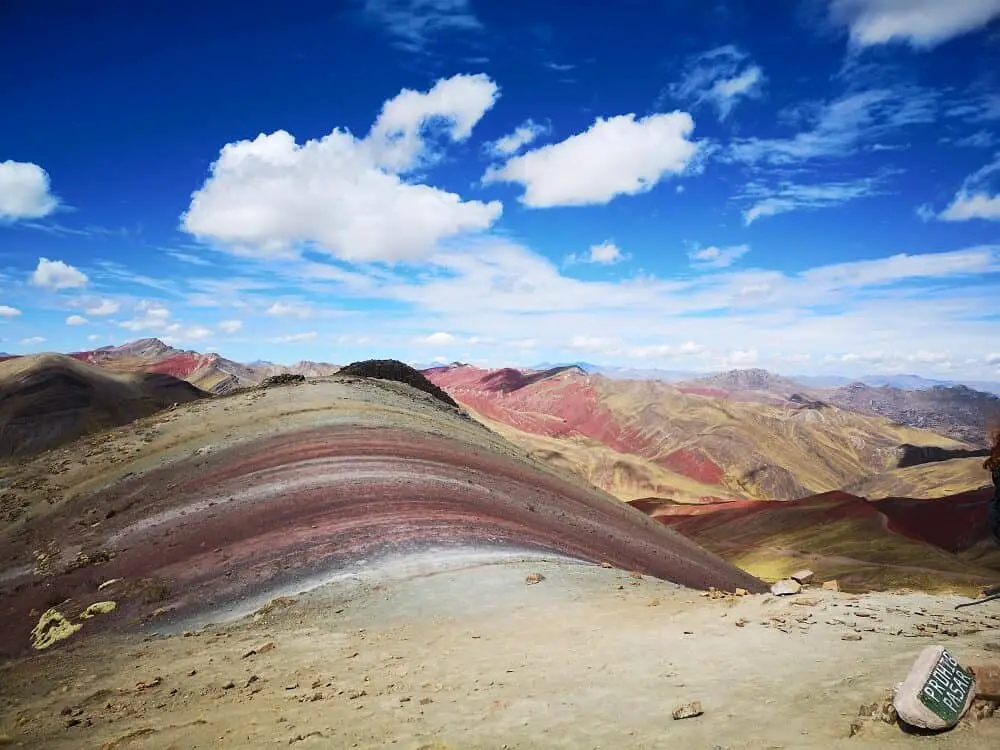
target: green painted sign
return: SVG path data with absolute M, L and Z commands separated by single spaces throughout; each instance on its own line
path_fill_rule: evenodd
M 967 700 L 974 687 L 974 677 L 969 671 L 960 666 L 956 660 L 945 650 L 919 692 L 919 697 L 922 704 L 950 725 L 956 724 L 964 712 Z

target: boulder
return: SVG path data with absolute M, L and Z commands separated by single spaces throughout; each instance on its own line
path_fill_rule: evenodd
M 781 596 L 798 594 L 802 588 L 801 584 L 793 579 L 782 579 L 771 586 L 771 593 L 777 596 Z
M 790 578 L 803 585 L 807 584 L 813 579 L 814 575 L 813 571 L 807 569 L 803 569 L 792 574 Z
M 900 719 L 911 726 L 931 730 L 941 730 L 954 727 L 968 710 L 976 693 L 975 679 L 972 673 L 960 665 L 943 646 L 928 646 L 918 657 L 906 678 L 896 691 L 893 703 Z

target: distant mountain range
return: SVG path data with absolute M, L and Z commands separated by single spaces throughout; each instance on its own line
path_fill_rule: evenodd
M 820 397 L 822 392 L 762 370 L 733 371 L 676 383 L 648 380 L 616 379 L 587 375 L 578 363 L 541 370 L 481 369 L 464 364 L 427 369 L 423 373 L 502 435 L 530 451 L 533 456 L 576 473 L 624 500 L 655 496 L 696 503 L 735 499 L 792 499 L 856 484 L 897 469 L 906 445 L 927 449 L 928 460 L 938 461 L 947 451 L 964 458 L 971 444 L 889 420 L 865 403 L 856 408 L 841 408 Z M 914 421 L 928 417 L 920 408 L 950 410 L 946 426 L 983 439 L 976 431 L 984 416 L 972 412 L 994 397 L 966 389 L 947 400 L 928 405 L 917 403 L 911 416 Z M 958 491 L 971 488 L 967 479 L 959 483 Z M 904 396 L 909 392 L 883 389 Z
M 857 382 L 872 386 L 889 386 L 905 390 L 925 390 L 938 386 L 963 386 L 1000 396 L 1000 381 L 956 380 L 942 380 L 925 378 L 914 374 L 871 374 L 856 378 L 834 375 L 803 375 L 793 374 L 780 377 L 807 387 L 826 388 L 845 386 Z M 560 366 L 576 366 L 591 374 L 598 374 L 617 379 L 660 380 L 666 382 L 678 382 L 713 377 L 725 373 L 710 373 L 691 371 L 648 368 L 619 367 L 599 365 L 583 361 L 556 363 L 539 363 L 526 369 L 544 370 Z

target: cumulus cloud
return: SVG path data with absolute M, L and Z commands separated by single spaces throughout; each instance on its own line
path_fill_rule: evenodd
M 628 256 L 622 252 L 618 246 L 609 240 L 602 243 L 591 246 L 586 254 L 581 255 L 577 254 L 571 254 L 566 261 L 571 263 L 578 262 L 606 265 L 614 264 L 626 259 Z
M 967 178 L 951 202 L 937 217 L 942 220 L 955 222 L 976 219 L 1000 221 L 1000 182 L 997 178 L 1000 174 L 1000 155 L 996 160 L 982 168 Z M 933 211 L 925 206 L 918 210 L 923 219 L 933 215 Z
M 7 305 L 0 305 L 0 318 L 7 318 L 16 317 L 22 315 L 21 310 Z
M 540 136 L 548 132 L 549 128 L 528 119 L 512 132 L 484 145 L 486 150 L 493 155 L 502 157 L 511 156 Z
M 433 345 L 448 345 L 456 343 L 457 340 L 455 336 L 446 332 L 436 332 L 418 340 L 422 343 Z
M 91 306 L 85 308 L 85 312 L 90 315 L 97 316 L 104 316 L 116 313 L 119 309 L 119 303 L 115 301 L 107 299 L 102 299 L 101 301 Z
M 39 287 L 55 291 L 66 289 L 85 287 L 89 281 L 88 277 L 76 268 L 61 261 L 53 261 L 40 257 L 36 268 L 30 278 L 30 283 Z
M 460 74 L 447 79 L 441 79 L 426 93 L 404 89 L 394 98 L 384 103 L 382 110 L 364 143 L 364 148 L 372 154 L 376 165 L 390 172 L 406 172 L 431 163 L 439 157 L 430 147 L 429 138 L 434 135 L 443 136 L 453 142 L 462 142 L 470 137 L 474 126 L 494 104 L 499 94 L 499 87 L 485 74 L 468 75 Z
M 135 307 L 136 314 L 132 319 L 119 323 L 120 327 L 133 331 L 139 331 L 150 330 L 154 331 L 170 329 L 171 311 L 160 303 L 142 299 Z
M 242 328 L 243 324 L 242 320 L 226 320 L 218 323 L 217 327 L 220 331 L 231 334 L 236 332 Z
M 39 336 L 34 336 L 26 338 L 20 340 L 20 344 L 25 345 L 31 345 L 45 342 L 47 340 L 43 337 Z
M 463 201 L 460 196 L 428 185 L 404 181 L 400 174 L 432 163 L 437 157 L 430 144 L 433 135 L 455 142 L 466 140 L 477 122 L 496 99 L 498 88 L 487 76 L 479 74 L 440 79 L 427 93 L 405 90 L 385 103 L 367 138 L 359 139 L 339 128 L 322 138 L 300 144 L 284 129 L 224 146 L 205 184 L 193 194 L 191 204 L 182 218 L 182 228 L 204 241 L 213 242 L 241 255 L 292 257 L 303 242 L 348 261 L 391 261 L 423 259 L 443 240 L 459 234 L 482 231 L 492 225 L 503 211 L 501 202 Z
M 66 318 L 65 323 L 70 326 L 75 326 L 84 325 L 90 322 L 85 317 L 78 315 L 71 315 Z
M 764 80 L 762 68 L 749 61 L 749 56 L 735 46 L 727 45 L 688 58 L 683 79 L 668 88 L 667 92 L 675 98 L 697 105 L 709 103 L 715 106 L 720 120 L 727 118 L 741 98 L 755 98 L 761 96 Z
M 33 163 L 19 162 L 8 160 L 0 163 L 0 222 L 15 221 L 23 219 L 37 219 L 52 213 L 59 205 L 58 199 L 51 194 L 49 177 L 45 170 Z
M 589 129 L 558 143 L 545 146 L 515 157 L 502 166 L 489 168 L 483 178 L 483 183 L 510 182 L 522 184 L 525 190 L 519 201 L 530 207 L 541 208 L 564 205 L 606 204 L 619 195 L 634 195 L 649 191 L 667 176 L 683 173 L 698 152 L 698 144 L 688 140 L 695 123 L 689 114 L 682 112 L 652 114 L 636 121 L 634 114 L 597 119 Z
M 955 37 L 977 30 L 1000 16 L 1000 0 L 962 0 L 958 2 L 944 2 L 940 0 L 831 0 L 829 14 L 834 24 L 848 27 L 852 43 L 863 48 L 892 42 L 902 42 L 919 49 L 929 49 Z
M 720 269 L 729 267 L 750 250 L 748 245 L 743 244 L 721 248 L 715 246 L 711 246 L 690 251 L 688 257 L 693 267 L 704 269 Z

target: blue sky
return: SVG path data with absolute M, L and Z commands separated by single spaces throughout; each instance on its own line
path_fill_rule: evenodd
M 8 72 L 0 96 L 0 349 L 8 352 L 73 351 L 154 335 L 178 347 L 217 351 L 235 359 L 347 361 L 376 356 L 500 365 L 565 360 L 696 370 L 757 366 L 793 373 L 914 372 L 930 376 L 997 378 L 1000 371 L 1000 0 L 743 0 L 622 0 L 617 4 L 542 0 L 375 0 L 225 4 L 100 2 L 7 2 L 0 11 L 0 66 Z

